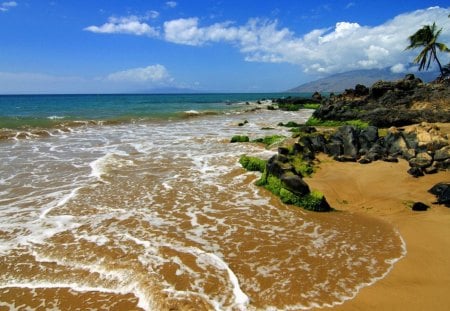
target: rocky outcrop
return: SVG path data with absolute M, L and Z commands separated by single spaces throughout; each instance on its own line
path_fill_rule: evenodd
M 293 147 L 294 151 L 301 154 L 303 159 L 314 160 L 316 152 L 324 152 L 339 161 L 351 161 L 366 164 L 373 161 L 382 160 L 390 162 L 397 162 L 399 158 L 407 160 L 410 166 L 409 173 L 416 177 L 450 169 L 450 152 L 449 137 L 441 133 L 436 125 L 426 123 L 422 124 L 400 128 L 392 127 L 387 130 L 387 134 L 383 138 L 379 136 L 377 127 L 372 126 L 362 129 L 352 126 L 343 126 L 327 137 L 318 132 L 304 134 Z
M 349 89 L 338 95 L 331 95 L 327 98 L 323 98 L 321 102 L 321 107 L 315 111 L 314 117 L 323 120 L 338 120 L 343 121 L 359 119 L 368 122 L 372 125 L 379 127 L 402 126 L 424 122 L 448 122 L 450 119 L 450 89 L 448 85 L 444 83 L 440 84 L 428 84 L 424 83 L 413 75 L 409 74 L 403 79 L 396 81 L 379 81 L 375 83 L 369 88 L 362 85 L 358 85 L 353 89 Z

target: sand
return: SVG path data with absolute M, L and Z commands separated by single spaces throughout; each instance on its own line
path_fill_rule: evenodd
M 311 178 L 305 179 L 311 188 L 322 191 L 331 205 L 335 208 L 353 213 L 362 213 L 387 221 L 398 230 L 406 243 L 407 255 L 398 262 L 387 276 L 373 285 L 362 289 L 356 297 L 332 309 L 336 310 L 450 310 L 450 209 L 442 205 L 433 204 L 435 197 L 426 191 L 438 182 L 450 182 L 450 172 L 443 172 L 418 178 L 414 178 L 407 174 L 408 163 L 402 160 L 398 163 L 390 163 L 379 161 L 365 165 L 354 163 L 340 163 L 323 156 L 319 171 Z M 420 201 L 432 207 L 426 212 L 414 212 L 407 206 L 413 201 Z

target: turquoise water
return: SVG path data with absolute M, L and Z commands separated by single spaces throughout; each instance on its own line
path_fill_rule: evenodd
M 219 113 L 235 109 L 249 101 L 283 97 L 293 95 L 278 93 L 246 93 L 242 94 L 127 94 L 121 95 L 117 94 L 103 95 L 16 95 L 0 96 L 0 128 L 6 128 L 13 129 L 35 127 L 50 128 L 67 121 L 83 121 L 87 120 L 104 121 L 119 121 L 123 122 L 150 119 L 163 119 L 183 117 L 187 111 Z M 306 96 L 311 94 L 302 94 Z

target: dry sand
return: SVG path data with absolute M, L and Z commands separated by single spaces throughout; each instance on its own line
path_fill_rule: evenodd
M 408 163 L 403 160 L 399 163 L 390 163 L 379 161 L 365 165 L 354 163 L 339 163 L 323 156 L 319 171 L 311 178 L 305 179 L 312 189 L 317 189 L 324 193 L 328 201 L 334 208 L 355 213 L 362 213 L 376 217 L 392 224 L 400 233 L 406 243 L 407 255 L 397 263 L 387 276 L 373 285 L 362 289 L 356 297 L 333 309 L 334 310 L 450 310 L 450 209 L 442 205 L 434 205 L 435 197 L 426 191 L 438 182 L 450 182 L 450 172 L 443 172 L 418 178 L 414 178 L 407 174 Z M 414 212 L 407 205 L 413 201 L 420 201 L 432 207 L 426 212 Z

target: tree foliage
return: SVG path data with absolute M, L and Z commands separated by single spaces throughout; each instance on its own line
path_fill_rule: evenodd
M 442 76 L 444 76 L 443 68 L 437 56 L 437 50 L 444 52 L 450 52 L 450 50 L 444 43 L 438 42 L 438 38 L 442 31 L 442 28 L 438 29 L 435 23 L 431 25 L 426 25 L 417 31 L 412 35 L 408 37 L 410 44 L 406 49 L 414 49 L 423 47 L 422 51 L 419 54 L 414 60 L 415 63 L 419 64 L 419 70 L 428 70 L 433 60 L 437 63 Z

